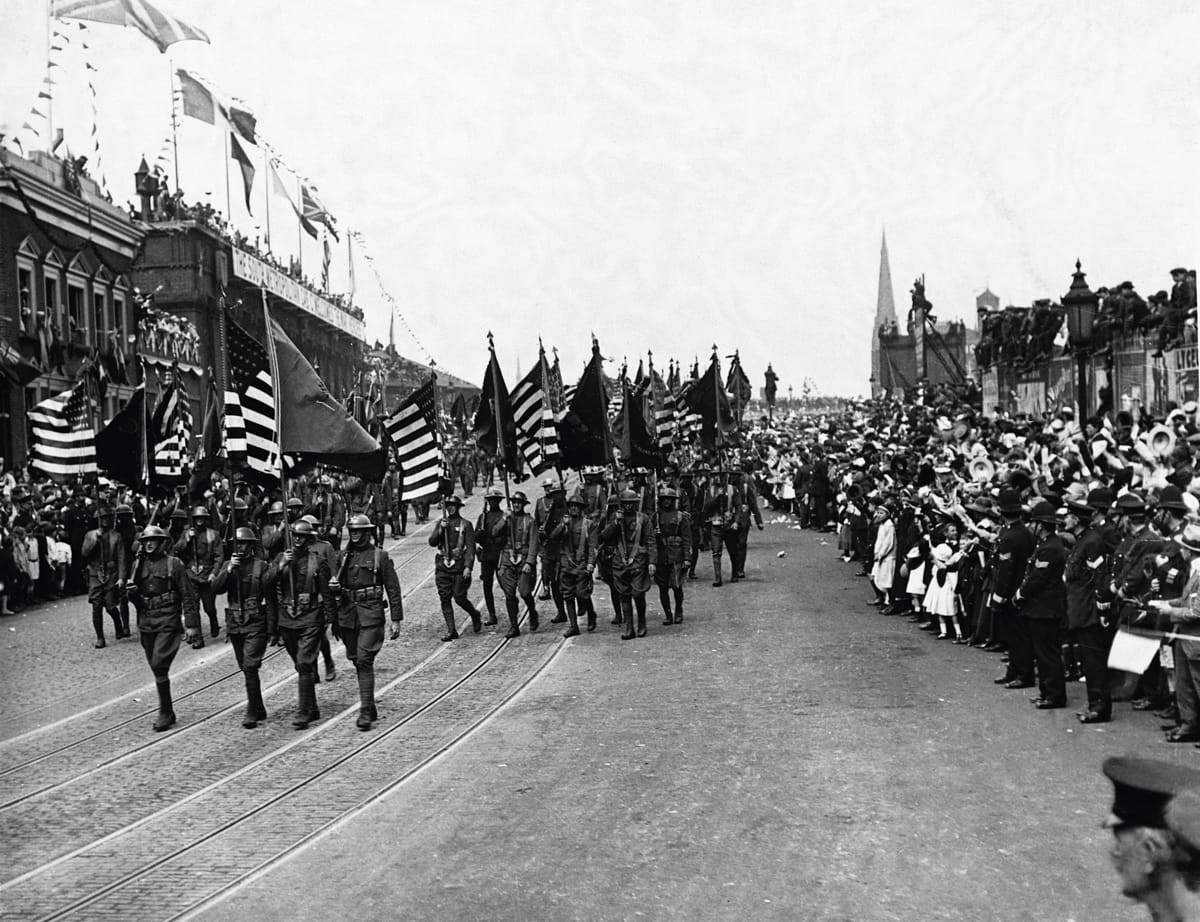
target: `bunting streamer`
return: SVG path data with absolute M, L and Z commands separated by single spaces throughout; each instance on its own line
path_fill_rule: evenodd
M 366 261 L 371 270 L 381 294 L 392 310 L 393 318 L 398 319 L 401 325 L 418 348 L 425 358 L 427 364 L 436 364 L 432 355 L 417 336 L 408 323 L 395 299 L 387 290 L 380 275 L 374 258 L 371 254 L 361 233 L 357 231 L 350 231 L 351 235 L 356 239 L 359 245 L 359 252 Z

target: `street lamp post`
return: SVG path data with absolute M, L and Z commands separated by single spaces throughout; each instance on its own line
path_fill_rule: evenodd
M 1068 328 L 1068 339 L 1077 364 L 1076 376 L 1079 422 L 1081 428 L 1088 415 L 1087 362 L 1088 352 L 1093 336 L 1093 327 L 1099 303 L 1099 297 L 1087 286 L 1085 273 L 1081 272 L 1081 264 L 1078 259 L 1069 292 L 1060 300 L 1065 309 Z

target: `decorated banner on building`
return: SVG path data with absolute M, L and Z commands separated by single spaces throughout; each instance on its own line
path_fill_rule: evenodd
M 365 325 L 364 321 L 339 308 L 292 278 L 246 252 L 233 246 L 233 271 L 236 276 L 296 305 L 308 313 L 361 341 L 365 341 Z

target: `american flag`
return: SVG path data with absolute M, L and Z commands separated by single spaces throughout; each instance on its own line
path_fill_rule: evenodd
M 384 426 L 393 446 L 402 477 L 402 499 L 413 500 L 437 493 L 442 462 L 442 453 L 437 437 L 434 382 L 432 378 L 407 397 L 394 413 L 384 421 Z
M 554 415 L 548 399 L 548 376 L 544 354 L 531 370 L 512 390 L 510 397 L 517 434 L 517 446 L 535 476 L 555 467 L 560 459 Z
M 186 391 L 179 386 L 175 377 L 160 394 L 158 403 L 153 414 L 151 430 L 154 438 L 152 468 L 152 477 L 162 486 L 174 486 L 186 482 L 191 467 L 193 420 L 190 405 Z
M 248 473 L 267 479 L 278 479 L 281 473 L 277 447 L 275 404 L 268 357 L 265 347 L 254 339 L 239 325 L 226 316 L 229 369 L 229 386 L 225 393 L 224 436 L 227 454 L 233 462 L 244 466 Z
M 554 362 L 548 369 L 546 375 L 546 389 L 548 401 L 555 420 L 560 421 L 566 414 L 569 403 L 568 389 L 564 387 L 559 359 L 556 352 Z M 569 391 L 575 390 L 572 385 Z
M 651 368 L 649 390 L 654 416 L 652 425 L 660 448 L 668 452 L 674 447 L 677 425 L 675 414 L 675 398 L 658 373 Z
M 90 424 L 88 391 L 85 383 L 81 382 L 75 386 L 41 402 L 28 411 L 32 434 L 32 467 L 43 472 L 54 481 L 63 482 L 75 476 L 97 471 L 93 429 Z
M 695 435 L 702 430 L 702 418 L 700 414 L 690 410 L 686 400 L 686 395 L 694 384 L 694 380 L 683 383 L 675 400 L 675 414 L 676 430 L 679 440 L 686 443 L 693 441 Z

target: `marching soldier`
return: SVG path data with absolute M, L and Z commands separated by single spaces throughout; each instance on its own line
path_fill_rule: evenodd
M 403 483 L 397 462 L 390 461 L 383 485 L 383 497 L 392 538 L 406 537 L 408 504 L 403 498 Z
M 525 512 L 528 500 L 524 492 L 516 490 L 509 499 L 513 511 L 493 527 L 493 536 L 501 542 L 497 576 L 504 595 L 510 626 L 506 638 L 514 638 L 520 635 L 518 598 L 525 602 L 529 618 L 529 628 L 532 633 L 539 628 L 539 618 L 534 599 L 534 574 L 538 550 L 538 533 L 532 517 Z
M 578 487 L 566 502 L 567 516 L 557 527 L 552 537 L 561 547 L 559 576 L 560 587 L 570 624 L 563 637 L 579 636 L 578 616 L 581 612 L 586 615 L 587 631 L 594 632 L 596 625 L 596 616 L 592 603 L 593 580 L 592 575 L 597 561 L 596 542 L 593 523 L 584 513 L 587 506 L 587 499 Z
M 197 505 L 191 511 L 191 524 L 173 548 L 173 554 L 186 564 L 188 576 L 196 587 L 198 598 L 208 618 L 212 638 L 218 637 L 220 631 L 213 588 L 213 577 L 224 561 L 224 551 L 220 536 L 216 530 L 210 527 L 211 513 L 207 507 Z M 198 647 L 205 646 L 202 634 L 194 645 Z
M 700 550 L 703 513 L 700 493 L 695 482 L 695 474 L 691 471 L 683 471 L 680 475 L 677 504 L 679 511 L 687 515 L 691 524 L 690 549 L 689 554 L 685 561 L 685 567 L 688 579 L 696 579 L 695 568 Z
M 650 544 L 652 537 L 652 526 L 647 516 L 639 510 L 640 497 L 634 490 L 625 489 L 620 496 L 620 515 L 610 520 L 601 535 L 602 539 L 614 545 L 612 564 L 612 587 L 619 596 L 625 629 L 622 639 L 646 636 L 646 603 L 645 596 L 650 584 Z M 634 625 L 635 609 L 637 620 L 636 635 Z
M 283 503 L 275 500 L 267 509 L 267 524 L 263 527 L 261 544 L 267 561 L 273 560 L 278 553 L 282 551 L 286 543 L 285 527 L 283 521 L 285 512 Z
M 314 536 L 310 544 L 310 552 L 315 554 L 324 560 L 331 574 L 337 573 L 338 553 L 332 545 L 321 537 L 320 524 L 316 517 L 309 513 L 300 517 L 300 521 L 308 522 L 312 527 Z M 322 628 L 319 649 L 325 668 L 325 681 L 333 681 L 336 677 L 336 668 L 332 655 L 331 644 L 324 628 Z M 320 677 L 318 673 L 315 680 L 316 684 L 320 684 Z
M 126 562 L 131 565 L 135 552 L 135 543 L 139 528 L 135 521 L 134 511 L 131 505 L 127 503 L 120 503 L 115 508 L 115 520 L 114 529 L 121 537 Z M 118 636 L 131 636 L 129 631 L 130 617 L 130 608 L 127 596 L 122 592 L 117 595 L 122 630 Z M 126 577 L 128 572 L 123 572 L 122 577 Z
M 758 531 L 763 530 L 764 526 L 757 498 L 757 494 L 751 478 L 742 472 L 734 472 L 731 476 L 737 501 L 734 510 L 733 546 L 730 550 L 732 575 L 731 581 L 746 579 L 745 568 L 748 546 L 748 537 L 752 516 Z
M 474 634 L 482 629 L 482 617 L 468 597 L 474 561 L 475 543 L 472 525 L 461 517 L 460 512 L 463 500 L 459 494 L 452 494 L 443 501 L 444 516 L 434 528 L 429 540 L 430 546 L 438 549 L 435 564 L 435 582 L 447 631 L 440 640 L 448 642 L 459 638 L 451 605 L 452 601 L 469 614 Z
M 729 482 L 727 474 L 721 474 L 721 482 L 712 483 L 703 511 L 704 517 L 709 527 L 714 573 L 713 587 L 723 586 L 722 569 L 722 560 L 723 550 L 728 548 L 731 564 L 731 582 L 737 582 L 737 541 L 735 517 L 737 507 L 740 503 L 733 484 Z
M 195 585 L 188 575 L 183 561 L 166 553 L 167 533 L 158 526 L 147 526 L 138 536 L 140 551 L 127 588 L 130 599 L 136 610 L 141 644 L 154 677 L 159 701 L 159 712 L 152 729 L 161 733 L 176 723 L 170 686 L 169 671 L 183 638 L 195 647 L 202 642 Z
M 82 542 L 81 557 L 86 569 L 88 584 L 88 600 L 92 607 L 92 622 L 96 637 L 95 649 L 106 648 L 103 617 L 105 612 L 112 618 L 116 639 L 131 636 L 128 621 L 122 618 L 119 603 L 119 584 L 125 577 L 128 565 L 123 541 L 114 528 L 114 515 L 111 509 L 102 506 L 97 512 L 98 527 L 87 532 Z
M 534 518 L 538 529 L 539 549 L 543 587 L 542 600 L 553 599 L 557 613 L 550 623 L 564 623 L 567 619 L 558 577 L 561 548 L 551 537 L 565 514 L 564 489 L 561 483 L 553 479 L 548 479 L 543 482 L 544 497 L 535 506 Z
M 616 544 L 603 538 L 609 525 L 621 519 L 620 496 L 616 493 L 610 493 L 607 498 L 605 511 L 598 524 L 597 532 L 600 537 L 598 551 L 598 560 L 597 567 L 599 578 L 609 586 L 611 604 L 615 613 L 609 624 L 618 625 L 623 623 L 623 614 L 619 592 L 612 578 L 612 565 Z
M 301 730 L 320 718 L 315 692 L 317 656 L 332 598 L 329 591 L 330 569 L 325 558 L 310 549 L 314 536 L 312 524 L 298 520 L 291 528 L 294 547 L 281 552 L 270 565 L 266 575 L 267 590 L 274 593 L 278 618 L 278 629 L 298 674 L 298 708 L 292 725 Z
M 657 548 L 655 576 L 664 613 L 663 625 L 681 624 L 683 620 L 684 574 L 691 558 L 692 524 L 689 514 L 677 510 L 678 492 L 671 486 L 660 491 L 659 512 L 655 525 L 655 535 Z M 671 598 L 673 594 L 675 604 L 672 612 Z
M 341 533 L 346 521 L 346 511 L 344 502 L 334 489 L 330 476 L 322 476 L 319 481 L 317 490 L 314 495 L 310 513 L 316 517 L 319 523 L 317 535 L 330 545 L 335 552 L 341 545 Z
M 267 717 L 262 695 L 259 671 L 268 640 L 277 630 L 277 614 L 273 594 L 268 591 L 266 579 L 268 565 L 259 555 L 260 545 L 253 529 L 248 526 L 239 526 L 236 532 L 233 553 L 218 571 L 213 583 L 214 593 L 227 593 L 226 633 L 233 648 L 236 660 L 244 676 L 247 704 L 242 723 L 243 728 L 252 729 Z
M 178 541 L 182 539 L 187 527 L 188 517 L 187 509 L 176 507 L 170 514 L 168 525 L 168 539 L 172 548 Z
M 605 470 L 601 468 L 590 468 L 583 471 L 583 481 L 582 492 L 586 503 L 584 513 L 596 526 L 606 510 L 609 490 L 605 480 Z
M 333 635 L 344 643 L 347 657 L 356 669 L 360 698 L 360 711 L 356 724 L 360 730 L 368 730 L 378 718 L 374 694 L 375 675 L 373 665 L 384 639 L 385 605 L 391 610 L 391 639 L 397 639 L 403 615 L 402 593 L 392 560 L 383 550 L 372 545 L 371 539 L 376 527 L 365 515 L 354 515 L 348 524 L 349 546 L 341 555 L 337 571 L 329 586 L 337 605 L 332 627 Z
M 499 506 L 505 495 L 499 487 L 492 486 L 485 490 L 485 508 L 480 514 L 475 524 L 474 533 L 477 550 L 477 557 L 480 563 L 482 588 L 488 617 L 485 622 L 488 626 L 497 624 L 494 594 L 494 585 L 504 540 L 503 535 L 497 531 L 507 516 Z

